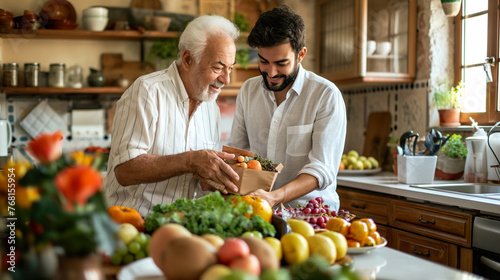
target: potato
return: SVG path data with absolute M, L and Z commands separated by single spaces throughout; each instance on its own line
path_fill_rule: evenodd
M 199 236 L 194 235 L 187 237 L 177 237 L 171 240 L 164 249 L 162 257 L 162 264 L 160 268 L 163 272 L 168 280 L 195 280 L 200 279 L 204 271 L 209 267 L 217 263 L 218 260 L 215 247 L 207 241 Z
M 240 237 L 250 246 L 250 253 L 256 256 L 259 260 L 261 267 L 262 271 L 269 269 L 278 269 L 280 266 L 280 261 L 276 253 L 271 246 L 271 245 L 262 239 L 255 237 L 249 236 Z

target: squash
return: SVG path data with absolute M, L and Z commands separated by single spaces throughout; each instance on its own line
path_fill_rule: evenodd
M 110 217 L 118 224 L 129 223 L 136 227 L 138 231 L 143 232 L 145 231 L 144 224 L 144 220 L 140 213 L 136 210 L 128 207 L 115 205 L 108 207 L 107 211 Z

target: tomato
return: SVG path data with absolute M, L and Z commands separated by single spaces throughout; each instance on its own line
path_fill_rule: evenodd
M 246 159 L 245 158 L 244 156 L 238 156 L 237 161 L 241 163 L 242 162 Z
M 250 169 L 262 170 L 262 167 L 260 162 L 256 160 L 251 160 L 247 162 L 247 167 Z

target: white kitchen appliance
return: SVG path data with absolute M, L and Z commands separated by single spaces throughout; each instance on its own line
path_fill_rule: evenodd
M 3 157 L 8 156 L 8 148 L 11 146 L 12 142 L 12 128 L 10 122 L 7 120 L 0 120 L 0 156 Z

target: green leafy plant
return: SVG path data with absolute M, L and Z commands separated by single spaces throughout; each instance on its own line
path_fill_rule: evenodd
M 246 47 L 239 50 L 237 50 L 235 60 L 236 58 L 236 62 L 242 67 L 246 69 L 248 68 L 249 55 L 249 51 Z
M 146 61 L 162 65 L 162 67 L 169 67 L 165 64 L 170 64 L 171 61 L 177 59 L 178 54 L 178 50 L 179 38 L 165 38 L 159 39 L 154 40 L 146 56 Z
M 462 97 L 465 89 L 464 84 L 460 81 L 456 87 L 449 87 L 448 83 L 444 84 L 440 84 L 435 90 L 433 96 L 434 105 L 439 109 L 446 109 L 461 108 Z
M 249 28 L 250 24 L 249 23 L 246 19 L 245 15 L 241 13 L 235 12 L 234 14 L 234 18 L 233 23 L 238 27 L 241 32 L 247 32 Z
M 442 153 L 447 156 L 453 158 L 465 159 L 467 154 L 467 149 L 464 143 L 461 139 L 462 137 L 461 135 L 453 134 L 448 140 L 442 149 Z

